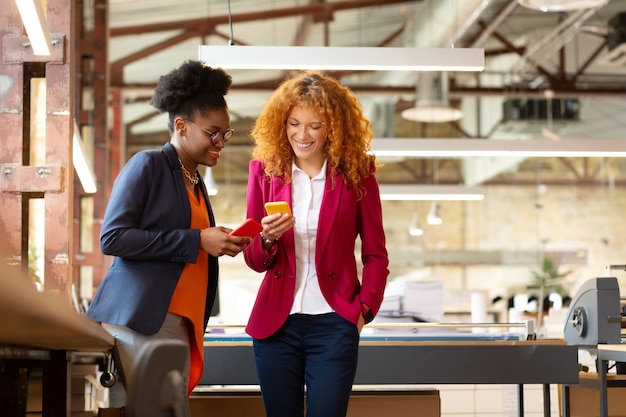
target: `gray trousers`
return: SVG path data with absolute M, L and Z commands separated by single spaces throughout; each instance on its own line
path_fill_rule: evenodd
M 177 339 L 182 341 L 189 345 L 188 324 L 186 318 L 172 313 L 168 313 L 160 330 L 156 334 L 147 335 L 137 332 L 127 327 L 102 323 L 103 328 L 109 332 L 115 339 L 115 347 L 113 351 L 113 356 L 118 373 L 127 392 L 133 381 L 133 367 L 139 351 L 143 345 L 148 341 L 158 339 L 166 339 L 168 340 Z M 190 366 L 188 362 L 183 373 L 186 385 L 189 377 Z

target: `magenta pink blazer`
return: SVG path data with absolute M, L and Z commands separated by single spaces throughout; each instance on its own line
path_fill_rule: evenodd
M 365 191 L 361 201 L 357 200 L 356 193 L 343 183 L 341 175 L 336 175 L 334 187 L 328 171 L 319 219 L 315 258 L 317 273 L 322 293 L 333 310 L 350 322 L 357 324 L 361 311 L 360 302 L 367 304 L 375 315 L 380 308 L 389 271 L 382 217 L 382 210 L 377 180 L 373 175 L 362 181 Z M 293 229 L 285 233 L 268 253 L 262 249 L 260 238 L 255 238 L 244 252 L 245 261 L 252 270 L 265 273 L 245 332 L 254 338 L 261 339 L 271 336 L 285 323 L 290 311 L 295 293 L 296 269 Z M 292 206 L 291 184 L 287 184 L 278 176 L 267 182 L 261 161 L 251 160 L 249 168 L 249 178 L 247 190 L 247 216 L 260 221 L 265 216 L 264 203 L 270 201 L 286 201 Z M 361 253 L 362 265 L 357 266 L 355 255 L 355 241 L 360 234 L 361 240 Z

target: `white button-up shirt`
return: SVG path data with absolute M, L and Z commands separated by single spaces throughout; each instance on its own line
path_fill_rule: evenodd
M 320 172 L 315 177 L 311 178 L 293 163 L 292 168 L 292 211 L 296 220 L 294 228 L 296 264 L 296 286 L 294 300 L 290 313 L 315 314 L 322 314 L 332 312 L 333 310 L 322 295 L 317 276 L 315 261 L 315 252 L 317 231 L 320 211 L 325 186 L 327 161 L 325 162 Z

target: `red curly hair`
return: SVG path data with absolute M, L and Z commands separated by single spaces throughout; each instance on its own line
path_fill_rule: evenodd
M 282 82 L 269 99 L 251 131 L 251 135 L 256 145 L 252 154 L 253 158 L 264 162 L 266 176 L 283 176 L 288 184 L 291 180 L 292 164 L 294 153 L 286 136 L 286 125 L 288 116 L 294 107 L 299 106 L 313 109 L 321 118 L 327 137 L 324 151 L 333 177 L 337 171 L 341 173 L 345 182 L 356 191 L 358 198 L 362 196 L 360 180 L 374 174 L 377 165 L 374 155 L 369 152 L 373 134 L 371 123 L 365 116 L 358 100 L 351 90 L 333 78 L 316 71 L 299 71 Z

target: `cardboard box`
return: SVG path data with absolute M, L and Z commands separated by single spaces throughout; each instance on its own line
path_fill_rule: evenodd
M 440 417 L 440 400 L 438 390 L 425 389 L 402 391 L 364 391 L 356 392 L 351 396 L 348 409 L 347 417 L 387 417 L 391 415 L 395 417 Z M 260 392 L 228 393 L 213 393 L 193 394 L 190 399 L 191 417 L 265 417 L 262 400 Z
M 599 390 L 591 388 L 583 388 L 575 386 L 570 386 L 569 390 L 570 404 L 570 417 L 595 417 L 600 415 L 599 410 L 600 401 L 599 396 Z M 608 394 L 608 411 L 609 417 L 626 417 L 626 388 L 616 387 L 610 387 L 607 392 Z
M 118 408 L 110 407 L 108 408 L 99 408 L 98 411 L 98 417 L 125 417 L 127 413 L 126 414 L 126 409 L 123 407 Z
M 396 391 L 390 392 L 386 391 L 353 393 L 350 399 L 348 410 L 347 417 L 386 417 L 390 416 L 399 417 L 440 417 L 440 411 L 441 407 L 439 393 L 437 390 L 417 390 L 413 391 Z
M 569 399 L 570 417 L 592 417 L 599 416 L 600 400 L 598 375 L 594 372 L 579 372 L 579 383 L 576 385 L 569 385 Z M 608 413 L 609 417 L 626 417 L 626 375 L 618 375 L 610 372 L 607 376 L 607 381 Z M 562 411 L 562 392 L 561 385 L 559 385 L 559 407 Z

